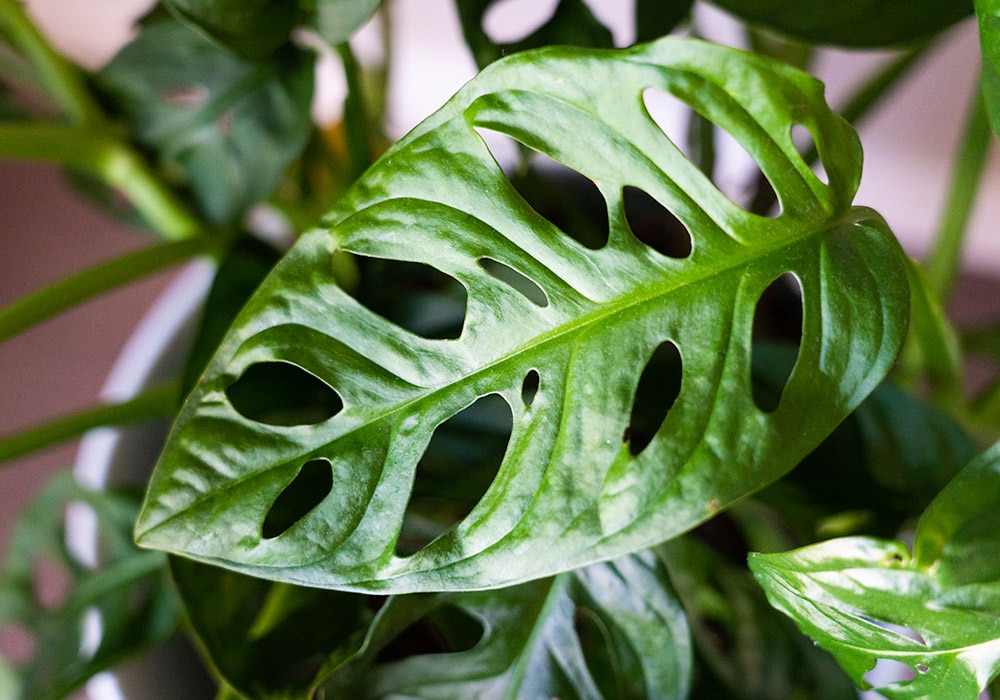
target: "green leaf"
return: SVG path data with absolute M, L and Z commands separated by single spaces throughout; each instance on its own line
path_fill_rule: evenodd
M 520 40 L 507 43 L 497 43 L 490 38 L 484 27 L 484 18 L 490 7 L 497 4 L 497 0 L 456 0 L 464 36 L 478 65 L 483 67 L 508 54 L 530 49 L 559 44 L 583 47 L 610 48 L 613 44 L 610 30 L 601 23 L 582 0 L 560 0 L 551 17 L 541 26 Z
M 356 652 L 372 619 L 368 596 L 273 583 L 178 558 L 171 558 L 171 572 L 192 629 L 212 666 L 231 687 L 250 698 L 274 698 L 311 697 L 310 693 L 322 678 L 321 672 L 330 657 L 336 654 L 345 657 Z
M 975 0 L 975 10 L 977 15 L 982 56 L 982 69 L 981 80 L 986 109 L 994 132 L 1000 134 L 1000 0 Z
M 857 698 L 854 686 L 827 652 L 818 649 L 800 634 L 787 619 L 772 609 L 746 567 L 742 557 L 734 558 L 700 540 L 697 534 L 678 538 L 658 548 L 667 566 L 671 580 L 684 607 L 697 654 L 698 671 L 690 697 L 734 697 L 765 700 L 800 698 L 823 700 Z M 730 532 L 723 532 L 727 547 L 739 538 Z
M 25 659 L 0 662 L 0 690 L 12 683 L 20 686 L 20 694 L 0 694 L 4 697 L 40 699 L 64 697 L 95 674 L 143 650 L 165 641 L 177 629 L 178 609 L 163 573 L 165 558 L 157 552 L 143 552 L 135 547 L 129 536 L 137 509 L 137 500 L 118 493 L 99 493 L 82 488 L 66 473 L 55 477 L 20 519 L 0 577 L 0 631 L 18 627 L 33 650 Z M 69 508 L 86 510 L 96 521 L 95 543 L 97 562 L 82 561 L 68 550 L 65 516 Z
M 490 68 L 386 154 L 326 218 L 328 228 L 304 235 L 243 310 L 183 411 L 151 481 L 136 533 L 140 542 L 257 575 L 311 585 L 392 592 L 493 587 L 538 578 L 647 547 L 681 533 L 792 469 L 875 387 L 891 365 L 907 328 L 908 288 L 899 246 L 877 213 L 849 205 L 860 175 L 861 152 L 854 132 L 823 103 L 818 82 L 784 65 L 700 41 L 670 40 L 622 52 L 552 50 L 513 57 Z M 465 518 L 432 543 L 407 557 L 398 545 L 416 469 L 438 426 L 490 395 L 502 403 L 510 438 L 495 477 Z M 510 185 L 478 131 L 479 127 L 510 134 L 596 182 L 608 206 L 610 233 L 605 246 L 588 250 L 532 210 Z M 775 218 L 756 217 L 730 202 L 665 136 L 643 107 L 644 89 L 670 91 L 732 134 L 755 158 L 778 192 L 783 211 Z M 439 297 L 423 336 L 386 320 L 400 308 L 372 312 L 335 285 L 332 262 L 346 251 L 373 262 L 404 261 L 468 295 L 460 335 L 447 334 L 453 297 Z M 750 389 L 752 325 L 757 303 L 764 290 L 785 272 L 796 276 L 802 289 L 803 327 L 800 354 L 775 411 L 758 409 Z M 321 422 L 279 427 L 241 415 L 226 394 L 254 366 L 288 366 L 325 384 L 344 409 Z M 622 200 L 627 185 L 645 191 L 671 211 L 691 233 L 694 248 L 686 258 L 669 258 L 638 240 L 629 230 Z M 641 447 L 630 440 L 638 384 L 651 358 L 673 346 L 676 400 Z M 262 529 L 274 504 L 307 465 L 320 470 L 323 491 L 285 532 L 265 538 Z M 805 124 L 815 136 L 831 185 L 824 185 L 801 160 L 790 137 L 793 124 Z M 413 291 L 398 302 L 418 301 Z
M 288 164 L 302 151 L 312 127 L 309 111 L 313 86 L 313 59 L 309 54 L 290 47 L 264 60 L 252 61 L 239 58 L 183 24 L 168 19 L 144 24 L 138 37 L 119 52 L 97 77 L 99 83 L 129 120 L 140 142 L 154 151 L 164 169 L 188 184 L 206 216 L 215 223 L 228 222 L 273 191 Z
M 689 632 L 683 612 L 672 594 L 663 564 L 648 552 L 545 579 L 495 591 L 393 597 L 379 613 L 360 654 L 338 669 L 327 684 L 332 696 L 348 696 L 347 688 L 364 698 L 417 697 L 432 700 L 475 698 L 556 697 L 603 698 L 687 698 L 690 681 L 691 655 Z M 418 655 L 392 661 L 388 660 L 405 654 L 412 644 Z
M 746 20 L 813 42 L 859 47 L 877 47 L 911 42 L 940 31 L 972 13 L 973 0 L 883 0 L 877 3 L 866 0 L 844 0 L 834 3 L 822 0 L 710 0 L 715 4 Z
M 178 16 L 191 23 L 224 45 L 249 58 L 264 58 L 286 43 L 298 17 L 299 10 L 297 0 L 164 0 L 164 4 Z
M 934 500 L 917 525 L 913 557 L 902 542 L 859 537 L 833 540 L 782 554 L 751 554 L 750 565 L 773 605 L 793 618 L 803 632 L 834 654 L 857 685 L 868 687 L 863 676 L 882 658 L 908 665 L 913 671 L 914 679 L 878 689 L 888 698 L 975 698 L 1000 672 L 1000 567 L 994 554 L 1000 542 L 1000 447 L 994 447 L 964 468 Z
M 315 6 L 312 23 L 318 34 L 325 40 L 331 44 L 339 44 L 346 41 L 363 25 L 370 19 L 381 4 L 381 0 L 315 0 Z

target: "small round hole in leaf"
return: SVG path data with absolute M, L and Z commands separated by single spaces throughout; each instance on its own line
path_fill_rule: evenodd
M 325 499 L 332 489 L 332 464 L 324 459 L 316 459 L 305 463 L 294 479 L 283 490 L 270 507 L 262 525 L 261 536 L 265 539 L 273 539 L 283 534 L 308 514 Z
M 540 385 L 540 377 L 538 371 L 532 368 L 525 377 L 522 384 L 521 397 L 526 407 L 530 407 L 534 401 Z
M 293 364 L 279 361 L 257 363 L 248 367 L 240 377 L 226 389 L 226 396 L 235 410 L 246 418 L 263 424 L 280 426 L 313 425 L 327 420 L 342 411 L 343 403 L 339 395 L 327 384 L 311 373 Z
M 800 282 L 793 274 L 785 273 L 771 282 L 761 295 L 756 305 L 753 324 L 752 351 L 753 380 L 752 389 L 754 403 L 762 412 L 772 412 L 777 409 L 784 389 L 790 377 L 801 346 L 802 336 L 802 295 Z
M 690 234 L 682 222 L 653 197 L 641 189 L 626 185 L 623 189 L 623 203 L 625 216 L 630 229 L 635 237 L 661 254 L 670 258 L 681 259 L 689 257 L 692 252 L 692 242 Z
M 37 652 L 37 640 L 34 631 L 19 622 L 9 622 L 0 627 L 0 656 L 19 666 L 30 664 Z
M 659 430 L 680 393 L 682 381 L 682 361 L 679 349 L 672 341 L 665 341 L 656 348 L 641 374 L 636 390 L 628 426 L 622 438 L 629 444 L 629 451 L 632 456 L 637 456 L 647 447 Z

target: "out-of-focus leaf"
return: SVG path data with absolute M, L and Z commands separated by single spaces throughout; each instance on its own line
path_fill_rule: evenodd
M 171 571 L 192 629 L 200 641 L 203 652 L 216 670 L 231 687 L 249 698 L 308 698 L 322 678 L 321 671 L 332 655 L 346 657 L 359 649 L 374 613 L 369 607 L 369 596 L 293 586 L 251 578 L 232 572 L 178 558 L 171 558 Z
M 912 680 L 899 681 L 878 689 L 888 698 L 975 698 L 1000 672 L 1000 565 L 996 553 L 1000 540 L 1000 446 L 996 446 L 967 465 L 934 500 L 917 524 L 913 557 L 902 542 L 860 537 L 833 540 L 782 554 L 751 554 L 750 565 L 773 605 L 790 616 L 816 643 L 832 652 L 857 685 L 867 687 L 864 676 L 881 658 L 901 663 L 912 669 Z
M 484 27 L 484 17 L 491 6 L 496 4 L 497 0 L 456 0 L 465 39 L 478 65 L 483 67 L 506 55 L 529 49 L 553 45 L 566 45 L 597 48 L 610 48 L 613 44 L 611 32 L 593 14 L 583 0 L 560 0 L 551 17 L 541 26 L 527 36 L 517 41 L 508 43 L 497 43 L 490 38 Z
M 28 659 L 7 663 L 7 670 L 0 669 L 0 689 L 6 684 L 19 686 L 20 693 L 1 697 L 37 700 L 63 697 L 79 687 L 93 675 L 167 639 L 177 629 L 178 607 L 164 575 L 165 559 L 161 554 L 136 549 L 130 536 L 138 504 L 135 498 L 115 493 L 90 491 L 79 486 L 68 473 L 57 476 L 22 516 L 9 549 L 0 582 L 0 633 L 11 626 L 19 630 L 31 650 Z M 68 550 L 65 517 L 69 507 L 96 521 L 96 561 L 84 562 Z
M 654 40 L 669 34 L 682 22 L 687 18 L 695 0 L 636 0 L 635 11 L 636 42 L 640 43 Z
M 994 132 L 1000 135 L 1000 0 L 975 0 L 975 10 L 978 18 L 980 41 L 982 56 L 982 70 L 981 79 L 986 108 Z
M 818 649 L 800 634 L 788 620 L 773 610 L 747 570 L 741 557 L 730 557 L 700 540 L 699 534 L 680 537 L 657 548 L 666 564 L 673 584 L 686 612 L 695 646 L 697 670 L 691 697 L 733 697 L 764 700 L 803 698 L 833 700 L 856 698 L 854 686 L 829 654 Z M 727 531 L 725 547 L 742 537 Z
M 843 0 L 836 2 L 825 0 L 710 0 L 715 4 L 747 20 L 809 41 L 855 47 L 880 47 L 911 42 L 937 32 L 973 13 L 973 0 L 881 0 L 875 3 L 868 0 Z
M 874 388 L 891 365 L 905 332 L 909 295 L 899 246 L 877 213 L 849 205 L 861 171 L 857 136 L 824 104 L 819 83 L 787 66 L 705 42 L 669 39 L 618 53 L 559 49 L 519 55 L 490 68 L 385 155 L 326 218 L 327 227 L 302 236 L 243 310 L 181 415 L 152 480 L 137 532 L 141 542 L 268 578 L 327 587 L 399 592 L 493 587 L 550 575 L 640 549 L 685 531 L 792 469 Z M 465 519 L 415 554 L 398 547 L 418 466 L 438 426 L 487 397 L 505 403 L 510 440 L 495 477 Z M 643 106 L 646 89 L 669 91 L 733 134 L 756 158 L 780 195 L 782 214 L 764 219 L 736 206 L 671 143 Z M 477 128 L 507 133 L 598 183 L 608 209 L 609 237 L 602 247 L 587 249 L 529 207 L 498 166 Z M 405 330 L 391 309 L 368 309 L 336 285 L 332 261 L 344 253 L 417 268 L 466 296 L 464 324 Z M 774 411 L 758 408 L 750 388 L 753 318 L 763 291 L 784 274 L 794 275 L 802 290 L 802 340 L 800 354 Z M 242 414 L 233 404 L 230 388 L 263 364 L 311 377 L 343 402 L 343 411 L 297 425 L 280 426 Z M 630 230 L 623 200 L 628 187 L 645 191 L 680 220 L 694 242 L 687 257 L 671 257 L 644 243 Z M 318 498 L 288 529 L 267 538 L 263 525 L 282 494 L 296 483 L 306 466 L 322 471 Z M 652 386 L 676 389 L 676 401 L 653 419 L 642 444 L 633 443 L 631 427 L 643 423 L 646 366 L 671 347 L 676 360 Z M 824 156 L 830 185 L 823 184 L 803 162 L 790 138 L 793 124 L 807 124 Z M 441 321 L 440 308 L 428 306 L 420 317 Z
M 373 16 L 382 0 L 315 0 L 315 5 L 312 25 L 323 39 L 334 45 L 347 41 L 359 28 Z
M 313 86 L 313 59 L 311 54 L 289 47 L 264 60 L 250 62 L 219 47 L 191 28 L 169 19 L 144 24 L 138 37 L 130 43 L 97 75 L 98 82 L 136 129 L 136 137 L 155 153 L 165 171 L 188 184 L 203 211 L 214 222 L 231 221 L 274 189 L 287 165 L 300 153 L 312 128 L 309 112 Z
M 440 700 L 571 697 L 586 698 L 686 698 L 690 684 L 691 656 L 689 632 L 684 614 L 673 595 L 663 564 L 648 552 L 522 585 L 494 591 L 396 596 L 380 611 L 362 651 L 335 670 L 328 683 L 332 696 L 407 697 Z
M 299 15 L 299 3 L 294 0 L 164 0 L 164 4 L 179 16 L 199 28 L 222 44 L 249 58 L 264 58 L 286 43 Z

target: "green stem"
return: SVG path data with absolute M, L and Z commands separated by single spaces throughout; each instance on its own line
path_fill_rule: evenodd
M 30 453 L 74 438 L 93 428 L 127 424 L 173 414 L 179 402 L 179 384 L 175 381 L 156 386 L 133 398 L 120 403 L 93 407 L 14 434 L 0 438 L 0 462 L 12 460 Z
M 203 253 L 211 252 L 216 242 L 205 238 L 195 238 L 183 241 L 164 243 L 136 251 L 85 270 L 25 296 L 0 310 L 0 343 L 26 329 L 96 296 L 164 269 Z
M 55 52 L 27 15 L 20 0 L 0 0 L 0 25 L 28 58 L 49 94 L 61 107 L 72 122 L 79 124 L 98 124 L 104 121 L 103 114 L 88 90 L 78 68 L 59 54 Z
M 67 126 L 48 123 L 10 123 L 0 125 L 0 157 L 50 162 L 94 175 L 109 185 L 122 191 L 150 225 L 166 239 L 179 240 L 196 236 L 202 228 L 202 224 L 153 173 L 140 155 L 124 143 L 91 128 Z
M 348 157 L 349 175 L 352 181 L 358 179 L 373 162 L 373 155 L 369 135 L 369 119 L 362 90 L 360 67 L 348 43 L 342 43 L 336 47 L 343 63 L 348 90 L 344 105 L 344 132 Z
M 960 258 L 969 219 L 979 191 L 992 138 L 992 133 L 981 91 L 978 82 L 975 87 L 966 122 L 964 135 L 956 161 L 946 205 L 939 229 L 927 261 L 926 268 L 931 287 L 941 300 L 946 300 L 951 293 L 961 262 Z
M 931 44 L 925 43 L 900 56 L 876 74 L 857 92 L 852 96 L 840 111 L 841 115 L 852 124 L 858 123 L 886 97 L 899 80 L 926 52 Z M 750 211 L 763 214 L 769 211 L 776 202 L 776 194 L 762 173 L 758 178 L 754 189 L 756 193 L 752 202 L 748 207 Z M 801 155 L 804 161 L 811 166 L 820 158 L 815 145 Z

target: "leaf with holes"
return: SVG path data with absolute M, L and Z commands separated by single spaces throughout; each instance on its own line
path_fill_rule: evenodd
M 975 699 L 1000 671 L 1000 568 L 995 553 L 1000 542 L 1000 446 L 996 446 L 966 466 L 933 501 L 917 525 L 913 556 L 901 542 L 858 537 L 833 540 L 785 553 L 751 555 L 750 566 L 774 606 L 791 616 L 805 633 L 833 653 L 857 685 L 868 687 L 864 677 L 881 658 L 906 666 L 911 677 L 878 689 L 888 698 L 946 697 Z
M 199 32 L 168 17 L 144 23 L 138 36 L 96 75 L 98 84 L 109 94 L 116 107 L 127 115 L 143 145 L 154 150 L 162 167 L 174 177 L 189 183 L 205 215 L 215 223 L 229 221 L 272 192 L 287 166 L 301 151 L 312 128 L 309 112 L 313 87 L 313 55 L 290 46 L 263 60 L 245 60 L 220 47 Z
M 683 532 L 792 469 L 876 386 L 891 365 L 907 328 L 908 286 L 899 246 L 877 213 L 849 204 L 860 175 L 861 152 L 854 131 L 824 104 L 820 83 L 781 64 L 699 41 L 669 39 L 619 53 L 556 49 L 512 57 L 489 68 L 388 152 L 326 217 L 325 228 L 304 235 L 244 308 L 180 415 L 150 484 L 136 533 L 140 542 L 264 577 L 317 586 L 391 592 L 494 587 L 537 578 L 642 549 Z M 671 92 L 733 135 L 757 161 L 778 194 L 783 211 L 772 219 L 755 216 L 735 205 L 675 147 L 646 111 L 643 94 L 650 89 Z M 576 242 L 528 206 L 498 166 L 478 129 L 508 134 L 590 179 L 606 201 L 608 240 L 593 249 Z M 468 492 L 439 537 L 412 552 L 403 529 L 424 511 L 409 508 L 439 430 L 454 431 L 453 418 L 493 434 L 497 459 L 478 459 L 442 482 Z M 759 298 L 775 279 L 788 275 L 798 284 L 803 312 L 799 355 L 773 411 L 754 403 L 750 377 L 754 317 Z M 290 372 L 338 409 L 328 417 L 310 411 L 292 426 L 248 410 L 238 397 L 243 385 L 271 371 Z M 670 257 L 632 233 L 622 200 L 626 187 L 642 190 L 673 213 L 692 241 L 684 257 Z M 367 307 L 336 284 L 333 262 L 346 253 L 414 275 L 413 286 L 399 285 L 395 303 Z M 794 124 L 806 125 L 816 139 L 831 184 L 823 184 L 799 157 L 790 136 Z M 318 503 L 294 489 L 306 464 L 322 493 Z M 278 529 L 262 531 L 273 509 L 297 501 Z M 278 396 L 284 378 L 247 392 Z
M 65 697 L 97 673 L 164 641 L 176 630 L 180 612 L 165 575 L 165 556 L 137 549 L 129 535 L 137 509 L 136 498 L 112 492 L 93 492 L 78 485 L 68 473 L 55 477 L 19 520 L 0 578 L 0 641 L 10 641 L 12 650 L 0 645 L 0 652 L 11 657 L 7 672 L 18 685 L 21 693 L 4 694 L 3 662 L 0 658 L 0 697 L 37 699 Z M 78 526 L 71 541 L 66 528 L 66 515 L 74 511 Z M 91 552 L 81 538 L 87 524 L 95 528 Z
M 817 0 L 710 0 L 715 4 L 749 21 L 810 41 L 856 47 L 877 47 L 906 43 L 927 37 L 972 14 L 973 0 L 884 0 L 878 3 L 867 0 L 845 0 L 835 3 Z
M 452 593 L 393 597 L 380 611 L 359 654 L 336 668 L 327 684 L 330 697 L 409 697 L 439 700 L 471 698 L 558 697 L 639 699 L 688 697 L 691 668 L 690 635 L 683 611 L 672 593 L 663 563 L 648 552 L 497 591 Z

